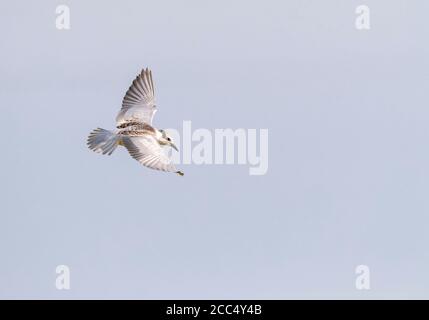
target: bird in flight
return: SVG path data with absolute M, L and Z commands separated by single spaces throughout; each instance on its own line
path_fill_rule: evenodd
M 124 146 L 132 157 L 148 168 L 169 172 L 173 172 L 183 176 L 183 172 L 177 170 L 169 157 L 163 151 L 163 146 L 168 146 L 178 151 L 172 140 L 164 130 L 153 127 L 152 122 L 154 115 L 157 110 L 155 103 L 154 87 L 151 71 L 147 68 L 142 70 L 133 82 L 123 98 L 122 107 L 116 118 L 116 131 L 112 131 L 99 128 L 92 131 L 89 135 L 87 142 L 89 149 L 105 155 L 111 155 L 118 146 Z

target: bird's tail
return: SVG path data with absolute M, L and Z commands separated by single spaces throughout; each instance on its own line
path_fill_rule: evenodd
M 114 152 L 120 141 L 120 139 L 117 134 L 116 134 L 111 131 L 100 128 L 97 128 L 90 133 L 87 140 L 87 144 L 89 148 L 95 152 L 110 155 Z

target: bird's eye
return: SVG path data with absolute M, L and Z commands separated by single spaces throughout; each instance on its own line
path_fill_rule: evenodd
M 171 141 L 171 139 L 169 138 L 166 139 L 169 141 Z

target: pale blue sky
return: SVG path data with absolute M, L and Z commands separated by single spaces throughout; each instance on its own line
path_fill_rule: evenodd
M 429 261 L 428 240 L 429 209 L 428 94 L 429 67 L 428 22 L 429 2 L 419 1 L 222 1 L 49 1 L 17 1 L 0 2 L 0 32 L 1 36 L 0 93 L 3 132 L 0 183 L 3 204 L 0 217 L 0 298 L 377 298 L 429 298 Z M 266 176 L 249 176 L 247 166 L 181 166 L 186 173 L 184 178 L 145 169 L 121 150 L 108 158 L 90 152 L 85 145 L 87 133 L 96 127 L 112 128 L 125 91 L 141 68 L 148 66 L 153 70 L 159 108 L 154 123 L 161 128 L 181 126 L 183 120 L 191 120 L 194 128 L 269 128 L 269 170 Z M 55 6 L 65 3 L 71 8 L 71 31 L 60 31 L 55 28 Z M 371 291 L 356 291 L 354 268 L 363 263 L 371 269 Z M 355 30 L 355 7 L 365 3 L 371 8 L 371 31 Z M 55 290 L 55 266 L 65 264 L 71 268 L 71 291 Z

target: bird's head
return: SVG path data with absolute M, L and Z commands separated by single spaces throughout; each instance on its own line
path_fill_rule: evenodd
M 159 142 L 163 145 L 168 145 L 170 146 L 177 151 L 178 151 L 178 149 L 174 143 L 170 136 L 168 136 L 164 130 L 159 130 L 162 134 L 162 136 Z

